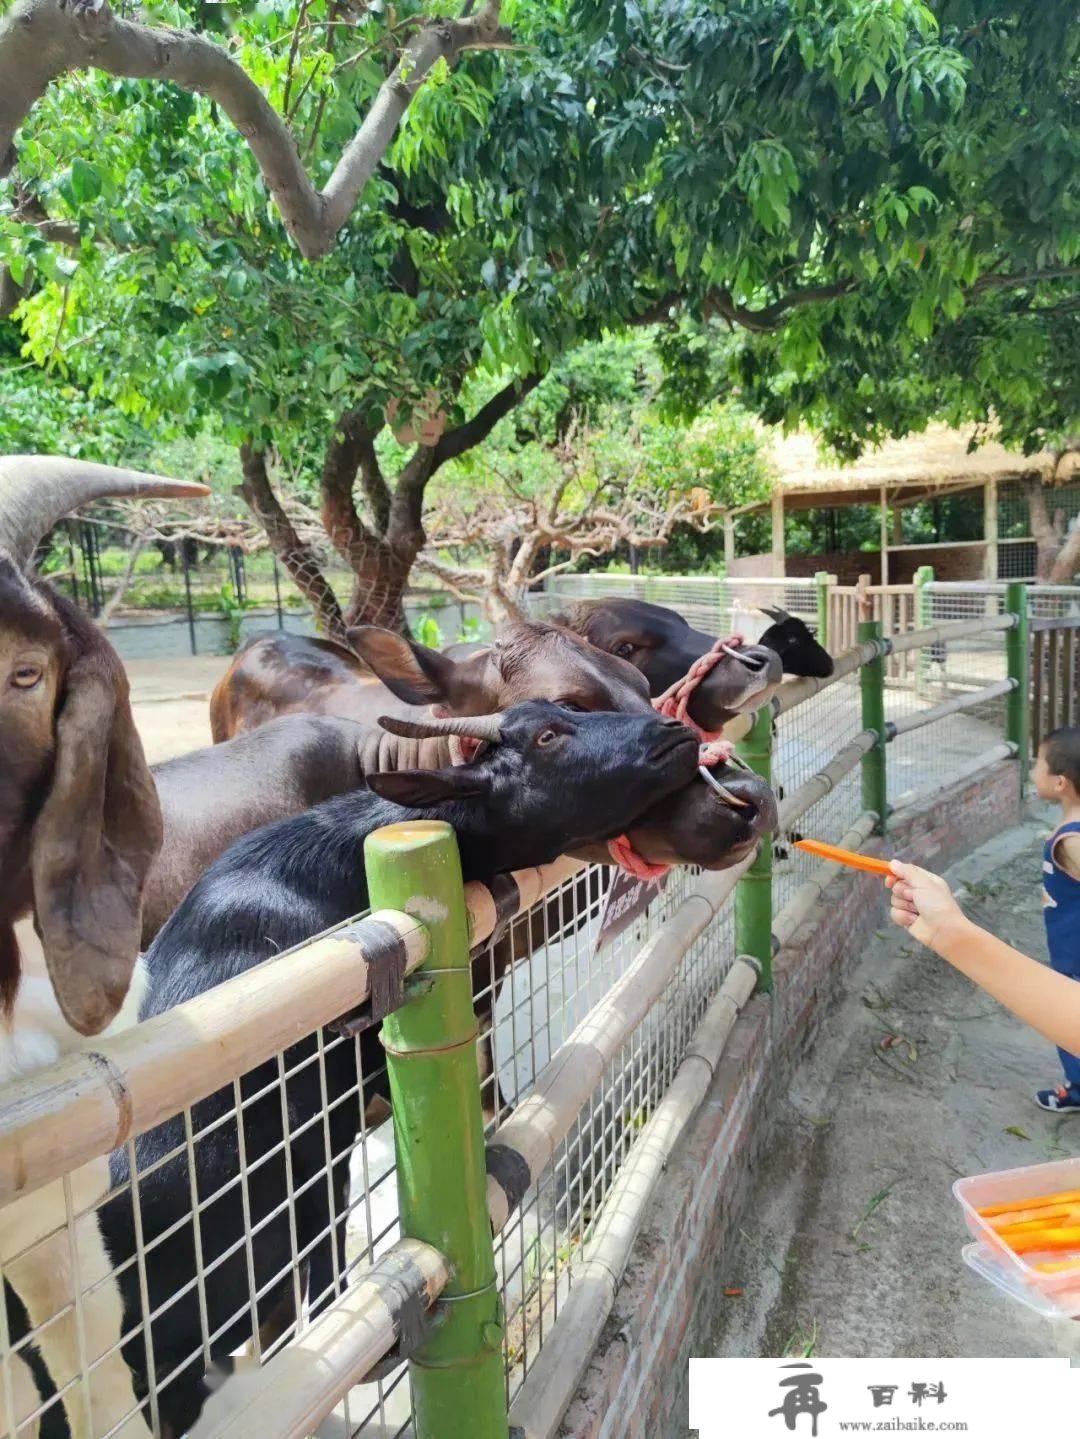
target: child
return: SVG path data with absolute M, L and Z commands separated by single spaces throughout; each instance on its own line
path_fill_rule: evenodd
M 887 883 L 892 891 L 892 918 L 1058 1046 L 1067 1082 L 1059 1088 L 1040 1091 L 1035 1096 L 1038 1105 L 1057 1114 L 1080 1111 L 1080 936 L 1080 727 L 1065 727 L 1052 732 L 1041 745 L 1031 776 L 1039 796 L 1060 803 L 1063 819 L 1045 846 L 1043 899 L 1052 971 L 967 921 L 943 879 L 917 867 L 894 860 Z
M 1055 729 L 1041 744 L 1031 777 L 1041 799 L 1055 802 L 1061 806 L 1061 822 L 1043 848 L 1043 904 L 1051 966 L 1059 973 L 1080 981 L 1080 726 Z M 1037 1091 L 1035 1098 L 1038 1106 L 1055 1113 L 1080 1112 L 1080 1048 L 1058 1049 L 1067 1082 L 1058 1088 Z

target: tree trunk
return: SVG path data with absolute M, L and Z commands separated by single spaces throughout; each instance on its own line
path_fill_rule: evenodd
M 346 644 L 345 626 L 338 602 L 324 576 L 319 561 L 307 545 L 303 544 L 272 489 L 267 472 L 265 452 L 243 444 L 240 451 L 243 480 L 241 488 L 244 498 L 264 529 L 272 547 L 300 591 L 312 606 L 317 626 L 330 638 Z
M 362 547 L 355 545 L 351 564 L 355 577 L 353 592 L 345 613 L 345 625 L 378 625 L 408 636 L 409 630 L 404 608 L 404 594 L 415 555 L 400 556 L 386 541 L 368 537 Z
M 1065 538 L 1063 512 L 1059 510 L 1051 520 L 1048 506 L 1046 489 L 1039 479 L 1028 479 L 1023 482 L 1023 489 L 1028 505 L 1030 530 L 1036 545 L 1036 580 L 1041 583 L 1050 583 L 1060 557 Z
M 1049 573 L 1048 582 L 1052 584 L 1070 584 L 1080 571 L 1080 515 L 1073 521 L 1073 526 L 1054 560 Z

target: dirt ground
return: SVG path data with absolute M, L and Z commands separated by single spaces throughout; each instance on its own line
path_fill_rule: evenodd
M 210 744 L 209 698 L 214 686 L 229 664 L 228 657 L 202 656 L 178 659 L 133 660 L 127 662 L 126 668 L 130 682 L 134 716 L 149 762 L 153 764 Z
M 726 1305 L 707 1352 L 729 1356 L 1001 1356 L 1080 1355 L 1080 1327 L 1052 1323 L 1006 1299 L 966 1268 L 959 1254 L 968 1237 L 950 1188 L 956 1177 L 1074 1155 L 1080 1142 L 1080 1118 L 1050 1116 L 1033 1105 L 1033 1091 L 1061 1078 L 1053 1049 L 896 927 L 880 931 L 786 1096 L 770 1156 L 759 1173 L 722 1281 L 744 1292 Z M 1042 841 L 1050 826 L 1050 812 L 1041 808 L 954 867 L 948 876 L 974 919 L 1021 949 L 1046 959 L 1039 895 Z M 886 1035 L 903 1037 L 883 1052 Z

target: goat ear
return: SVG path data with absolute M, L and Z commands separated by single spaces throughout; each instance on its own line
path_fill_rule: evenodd
M 55 760 L 52 784 L 33 828 L 31 866 L 37 924 L 55 997 L 67 1022 L 82 1035 L 98 1034 L 117 1014 L 127 993 L 140 945 L 142 892 L 149 869 L 161 845 L 162 825 L 157 794 L 131 714 L 126 677 L 117 655 L 89 622 L 79 626 L 80 654 L 68 669 L 65 697 L 57 717 Z
M 425 808 L 458 799 L 474 796 L 484 792 L 484 787 L 470 768 L 462 766 L 443 770 L 386 772 L 369 776 L 367 782 L 370 790 L 382 798 L 409 808 Z
M 383 683 L 403 702 L 418 705 L 446 703 L 450 698 L 456 662 L 434 650 L 409 640 L 387 629 L 371 626 L 362 626 L 347 630 L 349 643 Z

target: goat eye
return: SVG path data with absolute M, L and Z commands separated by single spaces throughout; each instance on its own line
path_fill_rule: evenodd
M 585 713 L 584 707 L 575 701 L 567 699 L 562 699 L 557 702 L 559 707 L 573 713 Z
M 537 745 L 542 747 L 553 743 L 557 737 L 557 732 L 553 729 L 548 728 L 541 732 L 536 741 Z
M 42 676 L 42 671 L 40 667 L 32 664 L 24 664 L 17 667 L 12 674 L 12 682 L 16 687 L 27 689 L 34 687 L 40 680 Z
M 631 642 L 622 642 L 615 647 L 612 653 L 617 657 L 628 658 L 634 653 L 636 646 Z

